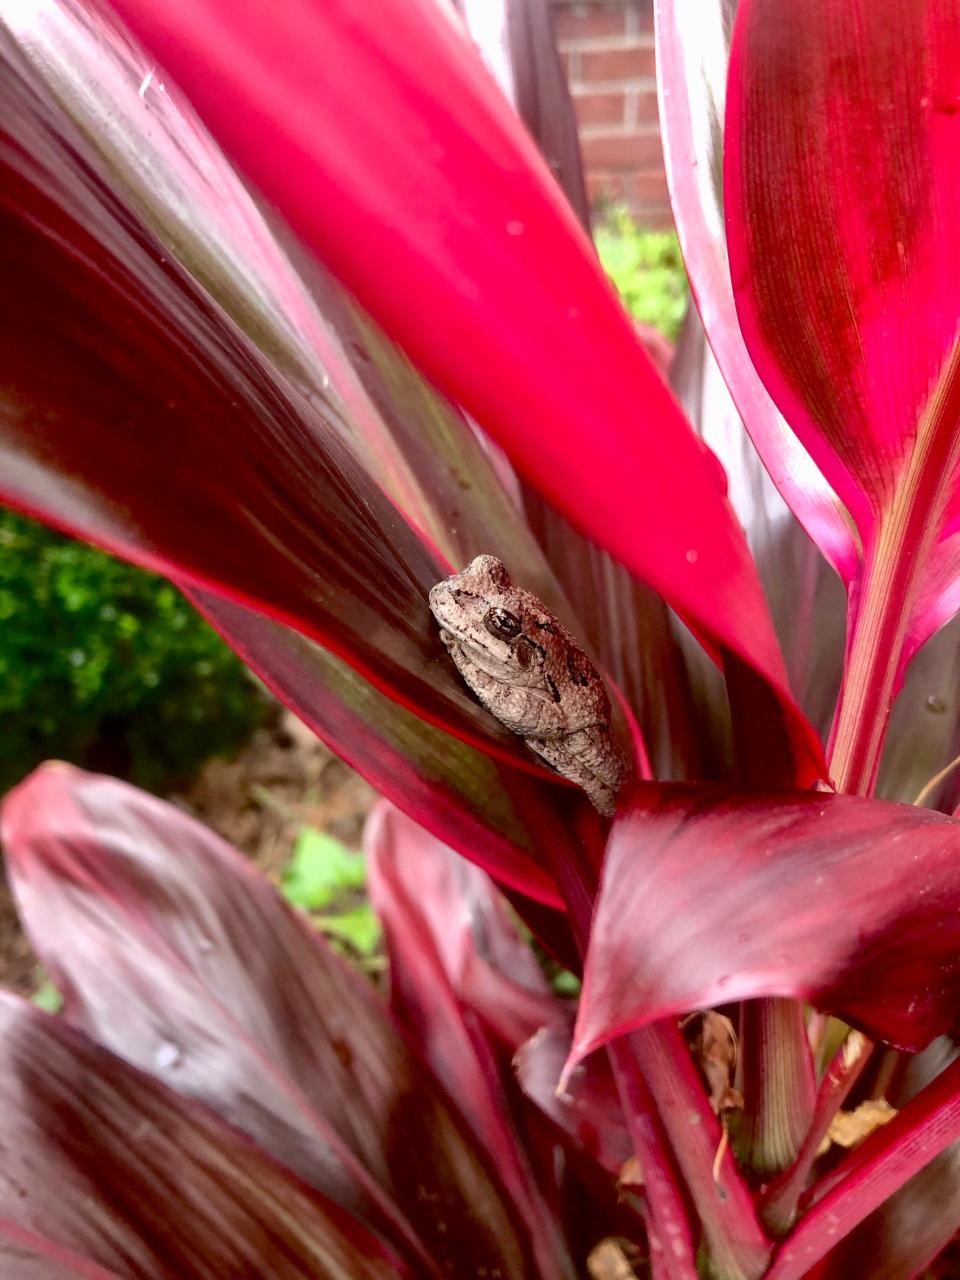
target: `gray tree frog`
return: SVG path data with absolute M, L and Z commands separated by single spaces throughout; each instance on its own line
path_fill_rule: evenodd
M 515 585 L 503 563 L 494 556 L 479 555 L 462 571 L 434 586 L 429 593 L 430 608 L 440 627 L 440 635 L 461 675 L 483 706 L 505 727 L 523 737 L 529 747 L 565 777 L 580 786 L 601 814 L 612 815 L 626 771 L 625 760 L 610 733 L 611 708 L 606 689 L 597 670 L 573 637 L 535 595 Z

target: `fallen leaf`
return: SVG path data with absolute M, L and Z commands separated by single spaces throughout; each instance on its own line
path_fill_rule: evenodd
M 716 1114 L 742 1107 L 743 1099 L 741 1092 L 732 1086 L 738 1058 L 738 1039 L 731 1020 L 713 1010 L 706 1010 L 685 1020 L 684 1025 L 692 1053 L 706 1081 L 711 1106 Z M 698 1019 L 699 1027 L 691 1040 L 690 1032 Z
M 862 1103 L 852 1111 L 838 1110 L 818 1151 L 818 1155 L 824 1155 L 833 1143 L 848 1150 L 857 1147 L 877 1129 L 891 1120 L 897 1115 L 897 1111 L 884 1099 L 870 1099 Z
M 621 1241 L 607 1238 L 592 1250 L 587 1260 L 588 1271 L 592 1280 L 636 1280 L 637 1274 L 630 1262 Z

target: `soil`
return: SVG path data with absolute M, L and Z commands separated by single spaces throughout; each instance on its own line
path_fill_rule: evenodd
M 374 790 L 327 748 L 289 712 L 283 713 L 268 727 L 257 731 L 235 760 L 211 759 L 202 769 L 192 786 L 182 795 L 170 797 L 249 856 L 267 874 L 278 877 L 289 859 L 294 842 L 302 826 L 313 826 L 330 832 L 351 848 L 360 847 L 363 823 L 376 796 Z
M 300 829 L 306 825 L 325 829 L 352 848 L 360 845 L 363 822 L 377 794 L 291 714 L 278 710 L 265 727 L 258 729 L 234 759 L 213 758 L 204 765 L 189 788 L 167 797 L 207 824 L 249 856 L 265 873 L 277 879 L 287 862 Z M 0 987 L 31 996 L 44 977 L 21 929 L 8 885 L 0 880 Z

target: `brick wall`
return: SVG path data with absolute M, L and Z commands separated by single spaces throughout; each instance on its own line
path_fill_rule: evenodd
M 643 225 L 659 227 L 672 225 L 658 127 L 653 26 L 653 0 L 554 0 L 556 37 L 569 77 L 579 121 L 580 137 L 589 192 L 593 202 L 613 201 L 626 204 Z

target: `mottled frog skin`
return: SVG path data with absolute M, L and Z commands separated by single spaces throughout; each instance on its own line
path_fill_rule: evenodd
M 490 713 L 507 728 L 523 737 L 529 747 L 567 778 L 582 787 L 596 808 L 607 816 L 614 812 L 617 793 L 625 777 L 625 762 L 610 733 L 610 702 L 599 673 L 571 635 L 536 596 L 514 584 L 504 564 L 494 556 L 480 555 L 463 570 L 433 587 L 429 596 L 431 611 L 439 624 L 442 639 L 466 684 Z

